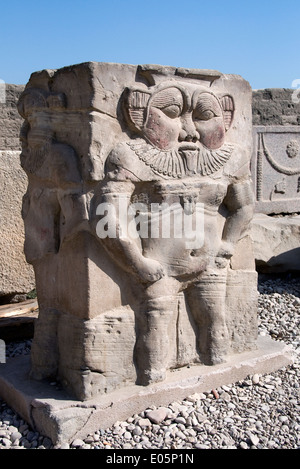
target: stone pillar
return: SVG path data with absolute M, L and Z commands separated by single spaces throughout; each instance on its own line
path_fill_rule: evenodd
M 28 188 L 23 204 L 26 258 L 34 267 L 40 312 L 33 343 L 31 376 L 36 379 L 56 378 L 76 399 L 85 400 L 135 383 L 144 386 L 164 380 L 171 369 L 198 364 L 210 366 L 229 360 L 230 356 L 256 347 L 256 276 L 248 231 L 253 212 L 253 192 L 249 169 L 252 146 L 251 87 L 242 78 L 213 71 L 154 66 L 138 66 L 98 63 L 87 63 L 56 70 L 45 70 L 32 75 L 19 102 L 19 111 L 23 118 L 21 163 L 28 177 Z

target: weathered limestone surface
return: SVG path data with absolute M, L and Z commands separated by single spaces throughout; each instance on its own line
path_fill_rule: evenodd
M 21 214 L 22 206 L 22 200 L 27 188 L 27 178 L 22 169 L 20 163 L 20 151 L 7 150 L 9 151 L 0 151 L 0 218 L 1 222 L 0 227 L 0 297 L 3 296 L 13 295 L 17 293 L 22 294 L 30 292 L 35 286 L 35 280 L 32 266 L 27 263 L 24 254 L 24 225 Z
M 24 225 L 21 214 L 22 206 L 22 200 L 27 188 L 27 177 L 20 165 L 20 153 L 21 145 L 19 136 L 21 127 L 23 121 L 17 110 L 17 103 L 20 96 L 24 90 L 24 86 L 5 84 L 5 102 L 0 102 L 0 223 L 0 296 L 5 298 L 19 294 L 26 294 L 34 288 L 35 282 L 33 270 L 32 266 L 26 262 L 24 252 Z
M 19 135 L 22 123 L 22 119 L 18 112 L 17 107 L 17 103 L 21 94 L 24 90 L 24 85 L 5 84 L 5 102 L 0 102 L 0 150 L 12 150 L 21 151 L 21 145 Z
M 251 238 L 253 242 L 253 248 L 257 271 L 264 273 L 293 272 L 300 270 L 300 216 L 287 216 L 271 217 L 264 214 L 256 214 L 251 224 Z
M 261 126 L 278 125 L 282 126 L 289 125 L 300 125 L 300 102 L 294 102 L 293 96 L 298 90 L 273 88 L 271 89 L 253 90 L 253 124 Z M 295 98 L 299 99 L 299 92 Z
M 295 97 L 299 99 L 299 90 L 283 89 L 266 89 L 253 91 L 253 153 L 251 161 L 252 175 L 254 183 L 256 199 L 256 214 L 252 223 L 251 234 L 256 264 L 258 271 L 268 273 L 299 271 L 300 266 L 299 243 L 299 217 L 293 215 L 300 214 L 300 103 L 295 102 Z
M 257 349 L 236 354 L 231 357 L 230 363 L 224 363 L 211 367 L 203 365 L 181 368 L 167 373 L 167 377 L 165 381 L 146 387 L 131 385 L 126 388 L 116 390 L 108 394 L 95 397 L 83 403 L 77 400 L 72 400 L 64 390 L 58 390 L 46 382 L 35 382 L 29 378 L 30 363 L 28 356 L 14 358 L 5 365 L 1 365 L 0 384 L 0 398 L 4 399 L 26 421 L 35 429 L 52 440 L 53 444 L 74 441 L 75 438 L 85 438 L 99 429 L 99 422 L 102 428 L 107 428 L 111 426 L 117 421 L 122 421 L 152 405 L 159 407 L 183 399 L 196 392 L 206 392 L 225 384 L 236 382 L 255 373 L 263 374 L 270 373 L 293 362 L 291 352 L 284 343 L 274 341 L 267 337 L 259 337 Z
M 23 118 L 21 163 L 30 181 L 23 205 L 26 259 L 34 266 L 40 311 L 33 344 L 31 377 L 35 379 L 56 378 L 77 399 L 84 400 L 135 384 L 145 386 L 164 381 L 167 371 L 196 364 L 210 366 L 226 361 L 233 354 L 256 348 L 256 275 L 248 228 L 253 214 L 254 202 L 250 171 L 252 140 L 251 87 L 240 77 L 209 70 L 190 70 L 152 65 L 134 66 L 117 64 L 87 63 L 56 70 L 45 70 L 32 75 L 19 102 L 19 111 Z
M 288 214 L 300 212 L 300 126 L 254 126 L 253 130 L 254 146 L 251 164 L 256 196 L 256 212 L 267 214 Z

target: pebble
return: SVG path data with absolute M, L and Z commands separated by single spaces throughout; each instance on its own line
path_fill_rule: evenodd
M 4 447 L 10 447 L 12 443 L 10 442 L 12 441 L 7 438 L 3 438 L 2 441 L 2 445 L 3 443 Z
M 152 406 L 139 414 L 132 415 L 126 422 L 116 422 L 111 428 L 98 430 L 84 439 L 76 439 L 72 442 L 53 446 L 51 440 L 36 432 L 0 399 L 0 448 L 11 449 L 146 449 L 156 448 L 173 449 L 205 449 L 228 448 L 253 449 L 300 449 L 300 413 L 299 394 L 300 360 L 299 320 L 300 306 L 300 279 L 291 277 L 287 279 L 282 277 L 272 278 L 265 277 L 259 281 L 258 316 L 258 333 L 284 342 L 292 347 L 294 355 L 294 364 L 263 376 L 257 372 L 243 380 L 203 393 L 196 393 L 179 402 L 174 402 L 164 407 Z M 31 341 L 27 340 L 6 345 L 7 357 L 30 353 Z
M 158 409 L 150 411 L 146 415 L 154 424 L 158 424 L 164 421 L 170 411 L 170 410 L 164 407 L 159 407 Z
M 250 432 L 249 437 L 251 441 L 254 446 L 257 446 L 259 442 L 259 438 L 255 435 L 251 433 Z
M 84 445 L 84 441 L 80 439 L 75 439 L 72 443 L 72 445 L 71 446 L 76 448 L 77 447 L 82 447 Z
M 258 384 L 259 382 L 259 376 L 258 374 L 254 374 L 252 378 L 252 383 L 254 384 Z
M 240 447 L 242 449 L 248 449 L 248 444 L 246 442 L 242 441 L 241 440 Z
M 20 432 L 16 431 L 17 432 L 12 433 L 10 437 L 11 441 L 14 442 L 17 440 L 20 440 L 22 438 L 22 434 Z
M 209 449 L 209 446 L 204 444 L 196 443 L 195 446 L 196 449 Z
M 151 423 L 149 419 L 147 418 L 142 418 L 138 420 L 138 425 L 142 428 L 147 427 L 145 428 L 151 427 Z

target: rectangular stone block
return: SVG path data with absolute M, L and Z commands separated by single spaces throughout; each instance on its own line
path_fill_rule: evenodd
M 253 155 L 251 163 L 252 167 L 252 177 L 255 185 L 256 201 L 256 211 L 265 214 L 289 214 L 300 211 L 300 126 L 271 126 L 253 126 L 253 132 L 254 144 Z
M 26 261 L 24 253 L 24 242 L 25 238 L 24 229 L 24 225 L 21 214 L 22 208 L 22 199 L 26 192 L 28 180 L 26 175 L 22 169 L 20 163 L 20 151 L 10 151 L 12 150 L 0 151 L 0 257 L 0 298 L 5 297 L 7 301 L 16 294 L 25 294 L 31 291 L 35 286 L 35 281 L 33 269 Z
M 147 387 L 133 385 L 83 402 L 72 400 L 64 390 L 59 390 L 45 382 L 39 382 L 29 379 L 30 364 L 28 356 L 11 359 L 6 365 L 0 363 L 0 397 L 18 412 L 21 417 L 31 425 L 33 429 L 50 438 L 55 445 L 65 442 L 71 443 L 76 438 L 85 438 L 101 428 L 108 428 L 118 421 L 123 421 L 153 405 L 158 406 L 166 406 L 175 401 L 181 400 L 195 393 L 208 392 L 223 385 L 234 383 L 256 373 L 261 374 L 271 373 L 279 368 L 292 364 L 292 356 L 288 346 L 283 343 L 274 341 L 266 337 L 259 337 L 256 349 L 231 356 L 230 362 L 213 367 L 201 365 L 196 365 L 182 368 L 168 372 L 166 380 Z
M 90 62 L 59 69 L 33 73 L 17 106 L 23 119 L 21 164 L 28 177 L 28 190 L 23 202 L 26 260 L 34 266 L 39 306 L 39 313 L 31 354 L 31 377 L 40 380 L 56 377 L 73 397 L 83 401 L 137 384 L 143 386 L 162 381 L 169 371 L 198 363 L 213 366 L 227 360 L 227 355 L 256 348 L 256 277 L 252 254 L 243 257 L 254 201 L 250 170 L 252 143 L 251 87 L 242 77 L 209 70 L 143 65 L 107 64 Z

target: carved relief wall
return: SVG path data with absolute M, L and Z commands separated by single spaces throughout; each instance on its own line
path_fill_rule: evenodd
M 261 213 L 270 214 L 289 214 L 300 211 L 300 131 L 298 126 L 253 126 L 254 148 L 252 162 L 252 175 L 255 183 L 256 201 L 256 211 Z

